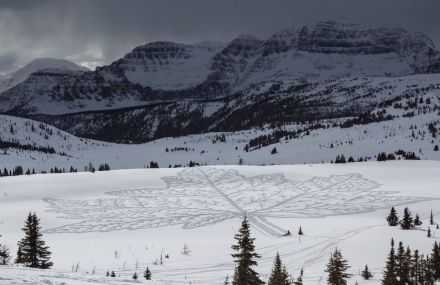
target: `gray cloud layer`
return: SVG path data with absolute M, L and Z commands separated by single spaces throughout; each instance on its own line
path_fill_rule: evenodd
M 228 41 L 240 34 L 251 34 L 264 39 L 280 29 L 314 23 L 319 20 L 343 18 L 363 24 L 377 26 L 403 27 L 412 30 L 425 31 L 438 46 L 440 42 L 440 18 L 438 14 L 440 7 L 440 0 L 264 0 L 91 0 L 0 0 L 0 75 L 9 72 L 38 57 L 51 57 L 67 59 L 90 67 L 111 62 L 138 45 L 157 40 L 170 40 L 182 42 L 195 42 L 207 40 Z

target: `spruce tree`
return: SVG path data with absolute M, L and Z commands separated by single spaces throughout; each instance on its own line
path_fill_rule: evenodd
M 440 279 L 440 247 L 436 240 L 433 246 L 433 247 L 430 260 L 431 260 L 431 265 L 433 272 L 434 278 L 436 279 Z
M 136 271 L 132 277 L 134 280 L 137 280 L 138 278 Z
M 50 260 L 51 253 L 45 243 L 42 239 L 41 228 L 39 224 L 40 222 L 35 213 L 33 214 L 29 213 L 23 229 L 25 236 L 18 244 L 18 249 L 17 254 L 16 263 L 21 264 L 27 267 L 37 268 L 44 269 L 50 268 L 53 264 Z
M 435 224 L 432 210 L 431 209 L 430 218 L 430 225 L 434 225 Z
M 394 207 L 392 207 L 390 213 L 387 217 L 386 219 L 388 223 L 389 226 L 397 226 L 399 222 L 399 216 L 398 218 L 397 213 Z
M 151 280 L 152 274 L 148 267 L 147 267 L 144 273 L 144 278 L 147 280 Z
M 297 279 L 297 280 L 293 282 L 293 285 L 303 285 L 303 269 L 301 269 L 300 274 Z
M 365 267 L 363 271 L 361 272 L 361 276 L 366 280 L 368 280 L 372 278 L 373 276 L 371 272 L 369 270 L 367 265 L 365 265 Z
M 9 263 L 11 259 L 10 252 L 9 253 L 9 248 L 4 245 L 0 245 L 0 265 L 5 265 L 9 264 Z
M 383 275 L 382 285 L 393 285 L 397 284 L 396 267 L 395 253 L 394 246 L 394 241 L 392 238 L 391 243 L 391 247 L 390 252 L 388 256 L 388 258 L 386 262 L 386 266 Z
M 236 264 L 232 285 L 259 285 L 264 283 L 259 277 L 258 273 L 254 271 L 252 267 L 257 265 L 256 259 L 260 258 L 260 255 L 255 252 L 254 240 L 256 239 L 250 237 L 250 225 L 246 217 L 244 217 L 239 233 L 236 234 L 234 238 L 237 242 L 237 244 L 233 245 L 232 249 L 238 253 L 231 254 Z
M 326 272 L 328 273 L 327 282 L 331 285 L 346 285 L 347 283 L 347 279 L 351 277 L 351 274 L 348 274 L 347 271 L 350 267 L 348 264 L 347 260 L 344 259 L 342 255 L 340 250 L 336 249 L 331 255 L 329 262 L 325 271 Z
M 298 233 L 298 235 L 303 235 L 303 232 L 301 226 L 300 227 Z
M 285 267 L 283 267 L 279 254 L 280 253 L 277 253 L 275 258 L 273 267 L 272 272 L 269 278 L 267 285 L 290 285 L 289 279 L 289 275 Z
M 416 226 L 418 226 L 422 225 L 422 221 L 421 221 L 419 216 L 417 212 L 414 222 L 415 227 Z
M 406 230 L 413 229 L 414 227 L 414 223 L 411 212 L 407 206 L 404 210 L 404 214 L 403 218 L 400 223 L 401 227 L 401 229 Z
M 427 232 L 427 237 L 430 238 L 431 236 L 431 231 L 429 226 Z

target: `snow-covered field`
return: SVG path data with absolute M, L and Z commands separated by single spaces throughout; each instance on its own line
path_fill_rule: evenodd
M 221 284 L 227 275 L 231 276 L 234 267 L 230 246 L 239 227 L 242 215 L 246 213 L 252 225 L 252 233 L 256 239 L 257 252 L 262 255 L 257 270 L 266 280 L 277 250 L 294 277 L 304 268 L 304 284 L 325 284 L 326 276 L 323 270 L 331 251 L 338 246 L 352 267 L 350 271 L 354 274 L 348 284 L 365 283 L 358 274 L 366 263 L 376 276 L 367 284 L 379 284 L 391 237 L 427 254 L 440 233 L 433 228 L 433 238 L 425 237 L 429 215 L 432 208 L 436 219 L 440 219 L 439 161 L 393 161 L 344 164 L 332 164 L 269 166 L 218 166 L 178 169 L 141 169 L 91 173 L 50 174 L 0 178 L 0 243 L 9 246 L 15 254 L 17 241 L 22 237 L 21 227 L 29 211 L 36 211 L 42 222 L 44 237 L 53 252 L 54 269 L 42 271 L 26 269 L 16 266 L 0 267 L 0 284 L 131 284 L 134 271 L 141 275 L 148 265 L 154 275 L 151 284 Z M 400 216 L 405 205 L 423 219 L 424 224 L 416 230 L 406 231 L 386 226 L 385 218 L 391 206 L 397 206 Z M 180 254 L 186 243 L 191 251 L 189 255 Z M 105 277 L 107 270 L 116 272 L 117 278 Z M 161 255 L 165 256 L 163 265 L 154 265 Z M 306 235 L 300 238 L 297 234 L 300 225 Z M 288 229 L 294 234 L 290 237 L 281 237 Z M 135 282 L 147 283 L 143 278 Z M 71 272 L 77 266 L 79 272 Z

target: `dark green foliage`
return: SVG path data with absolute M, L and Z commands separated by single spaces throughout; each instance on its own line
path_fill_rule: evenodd
M 422 221 L 421 221 L 419 216 L 417 213 L 416 216 L 414 220 L 414 224 L 415 226 L 419 226 L 422 225 Z
M 283 266 L 278 252 L 275 258 L 274 263 L 274 264 L 271 275 L 270 276 L 267 285 L 290 285 L 289 279 L 289 275 L 285 267 L 286 266 Z
M 4 245 L 0 245 L 0 265 L 5 265 L 9 264 L 9 263 L 11 259 L 10 252 L 9 253 L 9 248 Z
M 302 268 L 300 274 L 297 279 L 297 280 L 293 282 L 293 285 L 303 285 L 303 270 Z
M 303 235 L 303 232 L 301 226 L 300 227 L 298 233 L 298 235 Z
M 251 268 L 257 265 L 256 259 L 261 257 L 255 251 L 254 240 L 256 239 L 250 237 L 250 225 L 246 217 L 244 217 L 239 233 L 236 234 L 234 238 L 237 243 L 231 248 L 238 253 L 231 254 L 236 264 L 232 285 L 258 285 L 265 283 L 259 278 L 259 274 Z
M 329 262 L 325 271 L 326 272 L 328 273 L 327 282 L 328 284 L 333 285 L 346 285 L 347 283 L 347 279 L 351 277 L 351 274 L 348 274 L 347 271 L 350 267 L 348 264 L 347 260 L 344 259 L 342 255 L 340 250 L 336 249 L 331 255 Z
M 400 223 L 401 227 L 401 229 L 406 230 L 413 229 L 414 227 L 414 220 L 413 220 L 411 212 L 407 206 L 404 210 L 404 214 L 403 218 Z
M 397 213 L 394 207 L 392 207 L 390 213 L 386 219 L 388 223 L 389 226 L 397 226 L 399 222 L 399 216 L 398 218 Z
M 361 276 L 366 280 L 368 280 L 372 278 L 373 276 L 371 272 L 369 270 L 367 265 L 365 265 L 365 267 L 363 271 L 361 272 Z
M 388 257 L 383 275 L 382 285 L 395 285 L 397 284 L 396 263 L 394 245 L 394 241 L 392 238 L 391 243 L 391 248 Z
M 335 160 L 335 163 L 346 163 L 346 160 L 344 155 L 339 156 L 338 154 Z
M 144 278 L 147 280 L 151 280 L 152 276 L 152 274 L 148 267 L 147 267 L 144 273 Z
M 41 228 L 39 224 L 39 220 L 34 212 L 34 214 L 29 213 L 27 220 L 25 221 L 25 225 L 23 229 L 25 236 L 18 244 L 18 249 L 15 263 L 22 264 L 27 267 L 46 269 L 54 265 L 50 260 L 51 253 L 45 243 L 42 239 Z

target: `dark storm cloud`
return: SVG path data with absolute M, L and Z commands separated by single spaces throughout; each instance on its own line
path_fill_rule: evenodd
M 440 19 L 437 15 L 440 8 L 439 0 L 315 0 L 188 0 L 57 0 L 0 0 L 0 62 L 0 73 L 7 72 L 37 57 L 54 57 L 68 59 L 78 63 L 93 66 L 110 62 L 127 52 L 137 45 L 156 40 L 169 40 L 183 42 L 196 42 L 205 40 L 228 41 L 240 34 L 251 34 L 263 39 L 284 28 L 297 27 L 324 19 L 333 19 L 342 18 L 363 24 L 377 26 L 403 27 L 412 30 L 421 30 L 428 34 L 436 44 L 440 44 Z M 16 54 L 15 63 L 11 64 L 9 55 Z

